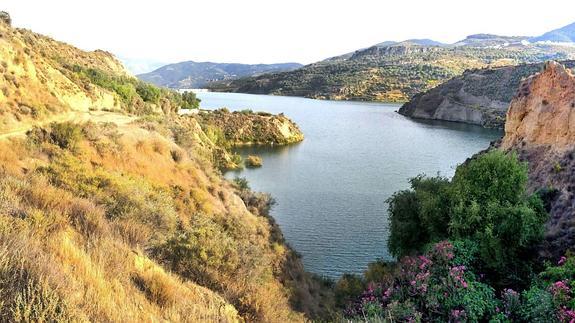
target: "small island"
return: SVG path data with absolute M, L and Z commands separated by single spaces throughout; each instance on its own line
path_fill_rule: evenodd
M 275 115 L 265 112 L 254 112 L 251 110 L 246 110 L 230 112 L 227 108 L 223 108 L 213 111 L 202 111 L 194 116 L 212 140 L 229 147 L 234 147 L 256 145 L 286 145 L 300 142 L 305 138 L 297 124 L 282 114 Z
M 249 168 L 258 168 L 262 166 L 263 165 L 263 161 L 261 157 L 253 155 L 249 155 L 245 160 L 245 166 Z

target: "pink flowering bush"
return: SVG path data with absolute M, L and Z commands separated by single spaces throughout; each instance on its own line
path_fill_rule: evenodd
M 503 290 L 501 297 L 503 305 L 501 309 L 500 318 L 506 320 L 528 322 L 564 322 L 575 323 L 575 257 L 562 257 L 556 266 L 550 266 L 538 276 L 540 277 L 533 281 L 531 287 L 520 293 L 510 289 Z
M 455 322 L 475 322 L 479 321 L 502 322 L 562 322 L 575 323 L 575 257 L 565 257 L 559 260 L 556 265 L 549 266 L 531 282 L 531 286 L 522 291 L 510 288 L 505 288 L 496 292 L 481 276 L 475 273 L 473 256 L 477 251 L 473 243 L 462 241 L 443 241 L 433 245 L 428 251 L 421 255 L 404 257 L 395 264 L 378 264 L 385 267 L 377 281 L 371 281 L 360 295 L 348 303 L 345 314 L 350 319 L 369 320 L 374 319 L 407 322 L 430 321 Z
M 402 258 L 397 264 L 394 271 L 383 281 L 370 283 L 368 287 L 363 294 L 348 306 L 346 313 L 348 317 L 365 319 L 377 317 L 384 318 L 392 318 L 399 321 L 435 320 L 457 322 L 477 321 L 490 317 L 495 311 L 498 304 L 494 290 L 487 285 L 477 280 L 476 275 L 468 271 L 466 265 L 456 262 L 458 252 L 451 242 L 444 241 L 433 245 L 429 251 L 422 255 Z

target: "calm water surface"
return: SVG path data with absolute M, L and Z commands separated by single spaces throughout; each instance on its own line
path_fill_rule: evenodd
M 307 271 L 335 278 L 346 272 L 358 273 L 364 271 L 368 263 L 378 258 L 391 259 L 386 247 L 388 233 L 387 206 L 385 201 L 396 191 L 408 188 L 408 179 L 420 174 L 452 176 L 456 166 L 475 153 L 488 147 L 490 142 L 500 137 L 500 132 L 462 124 L 439 122 L 417 122 L 395 113 L 400 105 L 390 104 L 322 101 L 299 98 L 241 94 L 199 93 L 203 108 L 227 107 L 231 110 L 250 109 L 275 113 L 283 112 L 298 124 L 306 137 L 302 143 L 286 147 L 249 148 L 240 150 L 241 155 L 256 154 L 263 158 L 263 168 L 226 173 L 227 178 L 246 177 L 253 189 L 271 193 L 278 203 L 272 211 L 289 243 L 301 254 Z

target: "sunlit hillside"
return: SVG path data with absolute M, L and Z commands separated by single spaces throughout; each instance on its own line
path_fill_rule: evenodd
M 106 321 L 119 322 L 164 321 L 183 322 L 216 321 L 226 322 L 257 321 L 276 322 L 299 321 L 327 310 L 317 304 L 322 285 L 304 272 L 299 259 L 285 243 L 281 233 L 268 214 L 272 201 L 269 195 L 251 192 L 245 183 L 236 184 L 226 181 L 217 169 L 231 160 L 224 146 L 218 146 L 194 118 L 179 116 L 175 113 L 179 108 L 198 107 L 195 97 L 157 88 L 137 80 L 128 74 L 112 55 L 100 51 L 88 53 L 29 31 L 11 28 L 8 24 L 0 22 L 1 105 L 0 150 L 0 321 Z

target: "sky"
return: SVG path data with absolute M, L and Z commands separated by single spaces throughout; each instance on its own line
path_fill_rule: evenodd
M 297 62 L 306 64 L 349 52 L 388 40 L 402 40 L 414 38 L 427 38 L 449 43 L 455 42 L 475 33 L 491 33 L 503 35 L 539 35 L 550 30 L 575 22 L 575 0 L 522 1 L 512 0 L 428 0 L 424 1 L 406 0 L 393 1 L 381 0 L 326 1 L 320 0 L 157 0 L 98 0 L 92 1 L 70 0 L 1 0 L 0 9 L 10 12 L 14 26 L 30 29 L 87 50 L 101 49 L 109 51 L 123 59 L 141 67 L 188 60 L 243 63 L 264 63 Z

